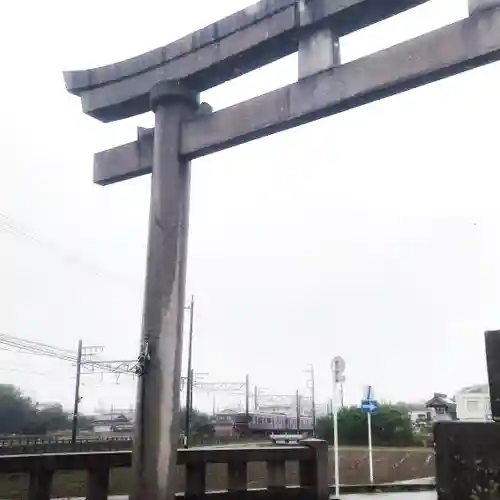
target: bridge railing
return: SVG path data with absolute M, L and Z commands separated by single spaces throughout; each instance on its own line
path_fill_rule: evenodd
M 327 444 L 320 440 L 311 439 L 298 446 L 244 448 L 196 449 L 178 450 L 178 465 L 184 467 L 184 491 L 176 496 L 188 499 L 201 498 L 209 495 L 211 500 L 226 500 L 243 497 L 247 500 L 289 500 L 296 499 L 327 500 L 329 495 L 328 472 L 328 451 Z M 86 452 L 82 453 L 0 456 L 0 474 L 29 473 L 29 500 L 47 500 L 51 498 L 53 475 L 59 471 L 87 471 L 86 492 L 86 500 L 103 500 L 108 498 L 110 471 L 115 468 L 131 467 L 132 453 L 127 451 L 116 451 L 112 452 Z M 208 464 L 227 464 L 227 483 L 224 491 L 206 491 L 207 468 Z M 247 473 L 248 464 L 253 462 L 265 462 L 267 471 L 267 488 L 249 489 Z M 291 486 L 286 483 L 286 462 L 298 462 L 299 478 L 299 486 Z
M 41 453 L 65 453 L 74 451 L 79 452 L 118 451 L 126 450 L 130 451 L 132 448 L 132 438 L 112 438 L 107 437 L 102 439 L 78 439 L 73 446 L 71 439 L 29 439 L 14 441 L 16 440 L 0 440 L 0 455 L 34 454 Z

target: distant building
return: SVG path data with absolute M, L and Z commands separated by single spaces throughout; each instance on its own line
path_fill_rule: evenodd
M 104 414 L 97 417 L 95 419 L 92 423 L 92 427 L 94 432 L 100 434 L 104 434 L 116 432 L 127 432 L 133 430 L 133 423 L 124 415 L 120 413 L 110 413 L 108 414 Z
M 406 405 L 409 412 L 409 416 L 414 427 L 418 428 L 422 427 L 435 420 L 436 414 L 434 409 L 426 406 L 426 403 L 410 403 Z
M 237 437 L 238 435 L 235 429 L 235 420 L 238 412 L 233 410 L 228 410 L 226 409 L 212 417 L 212 422 L 214 429 L 214 431 L 217 436 L 230 437 Z
M 433 397 L 428 401 L 426 402 L 425 406 L 430 409 L 434 411 L 433 420 L 435 421 L 452 420 L 456 420 L 457 416 L 457 406 L 455 401 L 449 398 L 446 394 L 442 393 L 434 393 Z
M 455 396 L 457 417 L 459 420 L 468 421 L 492 421 L 491 410 L 489 388 L 487 384 L 483 384 L 466 387 L 458 391 Z

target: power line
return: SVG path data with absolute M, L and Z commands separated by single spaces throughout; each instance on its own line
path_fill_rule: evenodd
M 201 381 L 199 382 L 195 382 L 193 387 L 200 390 L 205 390 L 209 392 L 230 392 L 239 393 L 243 394 L 246 386 L 246 382 L 205 382 Z
M 34 375 L 39 376 L 50 376 L 51 374 L 44 372 L 38 372 L 30 370 L 19 368 L 11 368 L 3 366 L 1 367 L 0 368 L 0 372 L 10 372 L 25 373 Z
M 12 235 L 22 237 L 29 241 L 34 242 L 63 258 L 69 263 L 77 267 L 82 271 L 89 272 L 99 278 L 108 278 L 126 285 L 138 291 L 142 285 L 140 281 L 120 276 L 108 271 L 103 271 L 98 265 L 89 262 L 83 259 L 79 256 L 66 250 L 51 242 L 49 242 L 41 238 L 35 233 L 22 229 L 7 216 L 0 212 L 0 230 Z
M 89 368 L 92 374 L 97 369 L 113 373 L 118 377 L 123 373 L 135 375 L 135 368 L 136 362 L 132 361 L 119 360 L 115 361 L 103 361 L 91 359 L 93 355 L 103 350 L 102 346 L 88 346 L 84 347 L 81 340 L 78 342 L 78 349 L 76 353 L 47 344 L 28 340 L 0 333 L 0 345 L 7 346 L 2 349 L 11 352 L 32 354 L 54 358 L 70 362 L 76 364 L 76 375 L 72 430 L 72 442 L 75 446 L 78 424 L 79 405 L 81 400 L 80 392 L 81 376 L 85 374 L 84 369 Z
M 42 343 L 28 340 L 0 333 L 0 345 L 0 349 L 11 352 L 36 355 L 54 358 L 73 363 L 78 363 L 78 353 Z M 89 358 L 96 352 L 91 353 L 89 349 L 97 350 L 95 346 L 87 346 L 85 355 L 81 361 L 82 367 L 88 370 L 81 374 L 91 373 L 95 374 L 97 369 L 101 370 L 106 373 L 134 375 L 132 365 L 136 362 L 123 360 L 111 361 L 103 361 Z
M 70 351 L 66 351 L 58 348 L 37 342 L 30 341 L 5 334 L 0 334 L 0 345 L 5 346 L 4 350 L 17 352 L 18 353 L 27 353 L 46 356 L 60 359 L 68 361 L 76 361 L 76 357 Z

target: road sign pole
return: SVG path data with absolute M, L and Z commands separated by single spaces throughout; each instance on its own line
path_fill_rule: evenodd
M 333 423 L 334 427 L 334 450 L 335 472 L 335 498 L 339 499 L 339 457 L 338 434 L 338 410 L 337 403 L 334 399 Z
M 372 442 L 372 433 L 371 416 L 371 412 L 367 412 L 368 432 L 368 442 L 369 464 L 369 472 L 370 484 L 374 483 L 373 463 Z
M 374 399 L 373 388 L 372 386 L 367 386 L 362 400 L 361 401 L 360 408 L 361 412 L 367 414 L 367 421 L 368 443 L 369 465 L 369 474 L 370 484 L 373 484 L 374 480 L 373 463 L 372 429 L 371 414 L 378 410 L 378 402 Z

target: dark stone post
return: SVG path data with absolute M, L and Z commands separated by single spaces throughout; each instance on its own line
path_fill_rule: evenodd
M 137 401 L 137 414 L 133 458 L 134 486 L 132 500 L 164 500 L 173 498 L 180 425 L 179 419 L 183 321 L 184 308 L 190 181 L 190 164 L 179 157 L 181 122 L 198 109 L 198 96 L 176 81 L 165 81 L 154 86 L 150 94 L 151 109 L 155 114 L 155 125 L 147 265 L 143 319 L 141 355 L 141 375 L 139 379 Z
M 500 331 L 487 331 L 485 335 L 486 355 L 490 392 L 491 410 L 493 422 L 484 421 L 440 422 L 436 423 L 434 429 L 434 437 L 436 449 L 436 488 L 439 500 L 490 500 L 500 498 L 500 422 L 500 343 Z

